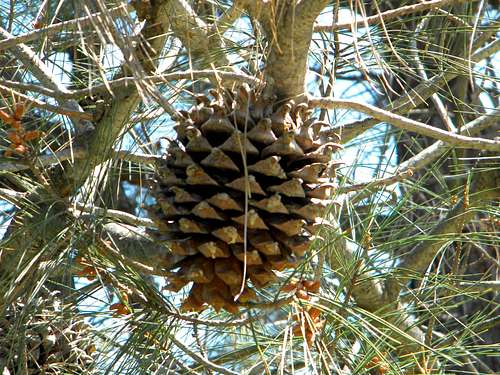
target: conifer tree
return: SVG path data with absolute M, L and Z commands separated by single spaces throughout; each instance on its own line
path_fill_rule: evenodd
M 499 232 L 499 39 L 498 2 L 493 0 L 358 1 L 352 0 L 141 0 L 27 1 L 0 1 L 0 373 L 5 374 L 487 374 L 500 372 L 498 314 Z

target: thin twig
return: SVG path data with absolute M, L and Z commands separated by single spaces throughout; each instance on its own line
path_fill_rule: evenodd
M 417 27 L 415 33 L 415 38 L 412 39 L 411 44 L 413 48 L 409 53 L 414 56 L 415 63 L 417 71 L 422 78 L 427 81 L 428 77 L 424 65 L 419 56 L 419 52 L 422 52 L 418 49 L 417 42 L 419 38 L 419 34 L 423 29 L 427 27 L 430 17 L 427 15 Z M 449 115 L 445 106 L 438 94 L 435 93 L 431 95 L 431 99 L 435 106 L 437 112 L 446 126 L 448 130 L 456 133 L 457 129 Z
M 465 148 L 495 151 L 500 151 L 500 141 L 474 137 L 469 137 L 457 134 L 437 128 L 428 125 L 402 116 L 368 104 L 348 100 L 331 98 L 316 98 L 314 97 L 309 100 L 311 106 L 330 109 L 338 108 L 343 109 L 353 109 L 367 114 L 380 121 L 386 122 L 401 129 L 440 140 L 448 144 L 458 148 Z
M 0 188 L 0 199 L 11 201 L 9 200 L 19 200 L 23 199 L 26 195 L 28 193 L 19 192 L 9 189 L 4 188 Z
M 221 320 L 201 319 L 193 317 L 189 315 L 180 314 L 175 312 L 171 311 L 162 310 L 162 313 L 166 313 L 167 315 L 196 324 L 215 327 L 235 327 L 244 326 L 267 316 L 268 314 L 264 312 L 247 318 L 232 320 Z
M 461 282 L 457 284 L 459 285 L 454 285 L 453 288 L 456 288 L 457 286 L 464 291 L 471 292 L 471 291 L 478 292 L 478 291 L 482 292 L 493 291 L 497 292 L 500 291 L 500 281 L 488 281 L 466 282 Z
M 99 207 L 93 206 L 87 206 L 77 202 L 73 204 L 76 210 L 77 211 L 91 213 L 104 217 L 117 220 L 129 224 L 137 226 L 142 226 L 151 228 L 155 228 L 158 226 L 151 219 L 143 218 L 138 217 L 129 213 L 117 210 L 111 209 L 107 209 Z
M 211 362 L 207 359 L 189 349 L 189 348 L 179 341 L 173 336 L 168 337 L 173 343 L 194 360 L 200 364 L 213 370 L 220 374 L 233 375 L 238 375 L 238 373 L 230 370 Z
M 396 175 L 384 178 L 376 179 L 363 183 L 344 186 L 337 189 L 338 193 L 344 193 L 377 187 L 386 186 L 394 184 L 412 176 L 413 174 L 412 170 L 408 169 L 402 172 L 398 172 Z

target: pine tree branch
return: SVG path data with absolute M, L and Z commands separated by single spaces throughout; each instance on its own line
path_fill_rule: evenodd
M 411 90 L 411 98 L 404 96 L 396 100 L 391 104 L 385 107 L 385 110 L 398 114 L 402 114 L 422 104 L 448 82 L 455 78 L 461 74 L 457 67 L 447 69 L 442 73 L 434 76 L 427 81 L 421 83 Z M 339 126 L 334 126 L 333 130 L 337 131 L 342 133 L 343 142 L 347 142 L 375 126 L 381 121 L 373 118 L 369 118 L 348 124 Z M 500 38 L 477 50 L 471 57 L 471 61 L 476 63 L 500 51 Z M 483 35 L 475 44 L 480 45 L 484 42 L 484 38 L 490 37 L 488 32 Z M 467 71 L 467 62 L 464 60 L 464 71 Z
M 395 175 L 383 178 L 376 179 L 363 183 L 343 186 L 339 187 L 336 192 L 340 194 L 351 192 L 358 192 L 361 190 L 366 189 L 370 190 L 370 189 L 382 187 L 394 184 L 412 176 L 413 174 L 412 169 L 407 169 L 401 172 L 397 172 Z
M 37 185 L 20 200 L 16 202 L 18 209 L 16 215 L 10 223 L 4 236 L 0 241 L 0 284 L 5 287 L 6 294 L 0 298 L 0 306 L 4 301 L 8 304 L 28 289 L 30 284 L 41 274 L 40 264 L 48 258 L 53 257 L 58 258 L 54 255 L 63 250 L 68 234 L 71 230 L 67 220 L 69 216 L 66 212 L 64 202 L 49 200 L 46 191 L 45 186 Z
M 21 43 L 14 46 L 11 50 L 18 60 L 22 62 L 26 69 L 32 73 L 35 78 L 48 88 L 58 94 L 63 94 L 69 91 L 54 77 L 52 73 L 31 48 L 24 44 Z M 83 134 L 93 130 L 93 124 L 86 120 L 80 119 L 72 122 L 74 123 L 76 134 Z M 63 107 L 78 112 L 84 112 L 77 102 L 73 100 L 63 100 L 58 103 Z M 8 39 L 14 36 L 0 26 L 0 37 L 3 39 Z
M 449 145 L 445 142 L 441 141 L 437 141 L 409 159 L 405 161 L 398 166 L 397 170 L 403 172 L 407 170 L 418 170 L 430 164 L 450 149 Z M 470 135 L 479 133 L 479 132 L 492 126 L 499 127 L 500 121 L 500 108 L 498 108 L 493 111 L 478 118 L 470 122 L 460 129 L 459 134 L 466 134 Z
M 73 211 L 77 217 L 81 212 L 90 213 L 97 216 L 112 219 L 123 222 L 130 225 L 137 226 L 141 226 L 149 228 L 156 228 L 156 225 L 151 219 L 138 217 L 129 213 L 117 210 L 93 206 L 88 206 L 77 202 L 73 205 L 76 210 Z
M 97 166 L 107 160 L 111 154 L 112 147 L 122 133 L 124 128 L 128 123 L 131 113 L 140 103 L 141 97 L 136 86 L 126 90 L 122 90 L 110 103 L 109 108 L 97 125 L 95 130 L 88 139 L 84 139 L 83 146 L 88 149 L 88 156 L 83 162 L 78 162 L 74 170 L 75 190 L 83 185 L 87 178 Z M 167 38 L 166 33 L 168 26 L 169 15 L 166 4 L 171 3 L 167 1 L 159 4 L 154 10 L 154 14 L 150 14 L 141 32 L 141 36 L 144 40 L 149 41 L 149 48 L 147 52 L 141 47 L 137 47 L 134 51 L 127 50 L 132 63 L 140 72 L 143 77 L 154 72 L 156 62 L 156 58 L 163 49 Z M 126 62 L 121 68 L 117 76 L 122 77 L 131 75 Z M 108 16 L 107 28 L 115 27 Z
M 22 43 L 25 43 L 53 36 L 62 31 L 66 32 L 76 30 L 84 27 L 92 23 L 96 19 L 102 16 L 102 12 L 98 12 L 89 15 L 89 16 L 80 17 L 72 20 L 60 22 L 26 33 L 20 35 L 12 36 L 0 41 L 0 51 L 12 48 Z M 108 9 L 109 13 L 113 16 L 118 15 L 127 10 L 123 3 L 122 5 Z
M 415 4 L 403 6 L 380 13 L 379 14 L 361 19 L 356 19 L 351 22 L 343 22 L 330 25 L 314 25 L 314 32 L 330 32 L 342 29 L 364 28 L 367 25 L 375 25 L 407 15 L 449 5 L 454 5 L 463 2 L 472 2 L 469 0 L 431 0 L 429 1 L 425 1 Z M 471 0 L 473 1 L 479 1 L 477 0 Z
M 424 334 L 418 327 L 414 326 L 410 318 L 404 310 L 404 308 L 397 303 L 397 296 L 389 295 L 386 293 L 384 284 L 376 277 L 367 272 L 357 276 L 356 280 L 350 287 L 351 294 L 357 305 L 361 308 L 387 321 L 387 323 L 380 321 L 378 323 L 382 328 L 387 326 L 387 324 L 392 324 L 402 332 L 400 333 L 394 330 L 393 337 L 402 343 L 401 351 L 405 353 L 411 353 L 419 350 L 424 340 Z M 360 261 L 359 256 L 355 250 L 348 248 L 346 239 L 338 229 L 331 234 L 335 236 L 332 242 L 327 243 L 329 250 L 328 260 L 331 268 L 339 272 L 351 268 L 345 266 L 358 263 Z M 361 262 L 359 269 L 364 268 Z
M 454 147 L 494 151 L 500 151 L 500 141 L 465 136 L 447 131 L 410 119 L 380 108 L 364 103 L 347 100 L 330 98 L 310 98 L 309 102 L 311 106 L 329 109 L 353 109 L 357 111 L 365 113 L 380 121 L 386 122 L 398 128 L 436 139 L 440 140 Z
M 37 167 L 43 168 L 69 160 L 73 160 L 86 158 L 88 155 L 88 151 L 83 148 L 74 148 L 61 150 L 49 155 L 43 155 L 35 157 L 29 162 L 22 159 L 13 159 L 9 160 L 0 158 L 0 170 L 7 172 L 14 172 L 29 169 L 33 163 Z M 111 157 L 134 163 L 148 165 L 154 165 L 164 159 L 163 156 L 138 153 L 134 153 L 120 150 L 111 152 Z
M 65 100 L 82 98 L 86 96 L 90 96 L 109 93 L 114 95 L 113 89 L 127 89 L 134 88 L 138 80 L 134 77 L 123 77 L 99 85 L 77 90 L 70 90 L 63 92 L 52 90 L 43 85 L 18 82 L 6 80 L 0 80 L 0 86 L 21 90 L 39 93 L 46 96 Z M 160 83 L 184 79 L 194 80 L 204 78 L 209 78 L 215 80 L 219 80 L 230 83 L 237 82 L 243 82 L 252 85 L 263 83 L 258 79 L 241 72 L 226 72 L 209 69 L 205 70 L 194 70 L 156 75 L 152 75 L 144 77 L 144 81 L 150 83 Z
M 200 365 L 215 371 L 220 374 L 231 375 L 238 375 L 238 373 L 234 372 L 216 364 L 189 349 L 188 347 L 183 344 L 174 337 L 170 335 L 169 339 L 178 347 Z
M 473 175 L 473 182 L 471 193 L 464 193 L 464 195 L 448 213 L 446 217 L 435 225 L 433 229 L 428 233 L 429 239 L 421 242 L 412 250 L 402 258 L 397 271 L 394 277 L 388 280 L 386 289 L 388 294 L 393 297 L 398 295 L 401 287 L 398 277 L 402 274 L 412 275 L 416 273 L 421 274 L 428 268 L 432 261 L 441 249 L 448 243 L 460 237 L 463 226 L 475 217 L 476 213 L 474 207 L 478 206 L 484 201 L 500 197 L 500 175 L 498 170 L 487 170 Z
M 135 87 L 142 99 L 149 97 L 153 98 L 158 104 L 164 108 L 166 112 L 172 116 L 177 116 L 178 112 L 163 95 L 156 86 L 147 81 L 146 77 L 150 74 L 156 71 L 156 57 L 160 55 L 161 51 L 156 50 L 154 44 L 154 39 L 158 37 L 158 32 L 163 31 L 152 25 L 143 28 L 139 36 L 140 43 L 134 46 L 130 45 L 128 38 L 123 35 L 121 30 L 116 25 L 115 21 L 106 9 L 103 0 L 99 0 L 99 6 L 102 8 L 103 16 L 100 20 L 95 20 L 95 27 L 120 49 L 123 55 L 123 63 L 121 69 L 121 73 L 126 76 L 132 76 L 135 81 Z M 144 3 L 138 0 L 135 4 L 140 19 L 141 14 L 149 21 L 150 19 L 148 15 L 142 14 L 143 8 L 143 4 L 148 4 L 146 7 L 148 13 L 152 13 L 157 12 L 156 8 L 151 6 L 149 2 Z M 165 42 L 165 36 L 161 39 Z M 160 46 L 163 50 L 164 44 Z M 144 43 L 147 47 L 142 47 Z
M 38 108 L 54 113 L 70 117 L 71 119 L 80 120 L 84 120 L 91 121 L 94 117 L 90 114 L 78 109 L 74 109 L 74 106 L 68 107 L 61 105 L 54 105 L 38 100 L 26 95 L 16 91 L 11 88 L 4 86 L 0 84 L 0 92 L 4 95 L 9 96 L 13 95 L 18 98 L 23 100 L 28 106 L 32 106 Z M 52 90 L 46 89 L 42 89 L 47 92 L 54 93 Z
M 119 254 L 129 260 L 152 268 L 151 274 L 160 275 L 165 275 L 165 271 L 173 268 L 183 257 L 172 254 L 168 248 L 157 242 L 148 234 L 131 225 L 115 223 L 106 223 L 100 227 L 101 233 L 101 238 L 106 241 L 111 240 L 117 249 L 119 249 Z
M 144 65 L 144 74 L 141 79 L 154 72 L 156 61 L 156 56 L 163 50 L 166 39 L 166 30 L 169 25 L 174 32 L 181 40 L 193 57 L 200 57 L 195 66 L 205 67 L 212 63 L 221 66 L 227 61 L 224 54 L 210 55 L 208 47 L 213 48 L 213 37 L 207 34 L 206 24 L 198 17 L 186 1 L 182 0 L 172 0 L 159 3 L 146 20 L 143 30 L 143 37 L 150 42 L 150 53 L 146 56 L 141 48 L 136 49 L 135 53 L 138 57 L 133 59 L 136 66 Z M 84 163 L 79 163 L 76 167 L 76 187 L 81 186 L 85 180 L 97 166 L 105 161 L 111 154 L 112 146 L 122 133 L 124 128 L 129 122 L 131 112 L 136 108 L 140 101 L 140 93 L 132 86 L 130 90 L 123 90 L 122 95 L 117 95 L 111 103 L 110 108 L 96 127 L 96 131 L 88 142 L 89 156 Z M 170 105 L 156 89 L 152 88 L 155 100 L 163 101 L 163 107 Z M 120 78 L 131 74 L 125 74 L 126 69 L 124 65 Z

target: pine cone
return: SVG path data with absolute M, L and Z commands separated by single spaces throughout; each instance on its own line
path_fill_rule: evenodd
M 324 123 L 309 117 L 311 112 L 305 104 L 295 105 L 291 100 L 273 110 L 273 101 L 261 98 L 253 91 L 242 85 L 235 93 L 212 91 L 213 101 L 203 95 L 197 96 L 197 105 L 183 113 L 174 128 L 178 138 L 168 146 L 163 165 L 159 169 L 153 189 L 157 204 L 151 208 L 150 212 L 159 229 L 159 239 L 166 241 L 173 253 L 186 257 L 179 265 L 179 269 L 168 277 L 167 289 L 177 291 L 193 281 L 190 294 L 183 304 L 183 309 L 200 311 L 209 304 L 217 310 L 222 308 L 235 313 L 240 304 L 255 300 L 256 295 L 252 287 L 261 288 L 277 280 L 274 271 L 298 266 L 313 239 L 334 187 L 329 181 L 338 163 L 332 159 L 332 153 L 342 146 L 332 141 L 332 134 Z M 234 297 L 240 292 L 245 265 L 247 277 L 243 294 L 234 302 Z
M 41 296 L 34 302 L 36 307 L 34 311 L 26 318 L 23 312 L 24 305 L 21 301 L 17 301 L 7 308 L 7 314 L 0 319 L 0 373 L 5 374 L 17 374 L 22 367 L 26 368 L 29 374 L 46 374 L 79 373 L 92 374 L 96 373 L 92 368 L 94 361 L 90 354 L 96 349 L 91 342 L 90 330 L 82 321 L 74 318 L 74 313 L 66 310 L 56 292 L 43 291 Z M 24 336 L 20 336 L 19 332 L 25 332 Z

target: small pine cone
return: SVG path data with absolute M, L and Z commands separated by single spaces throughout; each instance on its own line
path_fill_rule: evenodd
M 295 105 L 291 100 L 273 110 L 273 102 L 260 97 L 253 91 L 242 85 L 236 92 L 212 93 L 214 101 L 203 95 L 197 96 L 197 105 L 183 113 L 174 128 L 178 139 L 170 144 L 163 164 L 159 167 L 153 191 L 157 204 L 150 208 L 151 217 L 158 224 L 159 238 L 166 240 L 173 254 L 185 257 L 176 271 L 169 275 L 166 289 L 177 291 L 193 281 L 191 292 L 183 305 L 183 309 L 200 311 L 208 305 L 218 310 L 222 308 L 230 312 L 237 312 L 239 304 L 256 300 L 254 288 L 262 288 L 277 280 L 274 271 L 297 266 L 307 251 L 334 188 L 330 181 L 339 162 L 332 160 L 332 153 L 341 147 L 336 136 L 321 122 L 309 117 L 310 112 L 306 104 Z M 244 267 L 246 267 L 246 278 L 242 293 Z
M 93 367 L 93 360 L 90 356 L 93 346 L 91 340 L 93 335 L 88 327 L 71 311 L 64 305 L 56 292 L 50 292 L 44 289 L 36 300 L 35 309 L 25 317 L 22 310 L 25 306 L 20 300 L 11 304 L 7 309 L 5 317 L 0 318 L 0 363 L 4 366 L 0 367 L 4 374 L 15 374 L 17 369 L 25 366 L 29 374 L 83 373 L 95 375 L 96 371 Z M 25 336 L 19 337 L 19 319 L 23 319 L 22 325 Z M 22 359 L 26 363 L 21 363 Z

